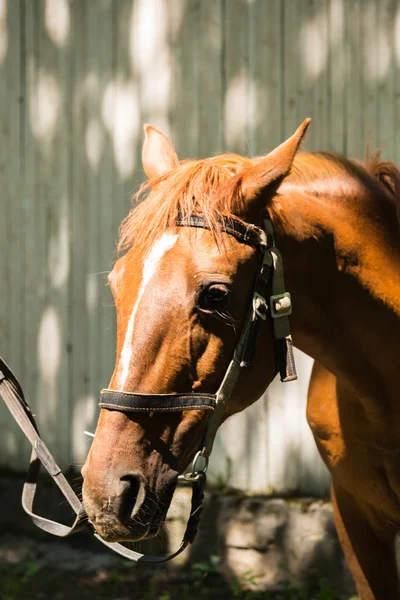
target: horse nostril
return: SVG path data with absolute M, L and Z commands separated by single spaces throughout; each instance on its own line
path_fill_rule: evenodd
M 121 522 L 127 523 L 131 518 L 136 506 L 141 504 L 142 499 L 140 498 L 141 494 L 142 482 L 141 476 L 136 474 L 129 474 L 120 478 L 119 489 L 118 516 Z

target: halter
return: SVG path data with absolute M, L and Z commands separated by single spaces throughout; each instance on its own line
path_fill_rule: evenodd
M 234 237 L 240 242 L 261 249 L 262 256 L 255 281 L 252 299 L 239 340 L 219 388 L 215 394 L 193 392 L 174 394 L 145 394 L 107 389 L 100 391 L 100 408 L 125 412 L 158 412 L 196 410 L 205 410 L 210 413 L 203 442 L 193 461 L 190 472 L 178 477 L 178 483 L 192 485 L 191 511 L 181 545 L 175 553 L 165 556 L 148 556 L 129 549 L 118 543 L 107 543 L 92 529 L 94 536 L 105 545 L 128 559 L 145 563 L 160 563 L 174 558 L 194 541 L 203 508 L 204 492 L 208 462 L 218 428 L 221 423 L 226 404 L 231 396 L 242 369 L 253 364 L 261 323 L 270 316 L 276 349 L 276 362 L 282 383 L 297 379 L 288 317 L 292 311 L 290 294 L 285 291 L 282 258 L 275 244 L 273 228 L 268 212 L 263 218 L 263 228 L 243 224 L 230 218 L 221 218 L 220 223 L 222 231 Z M 34 418 L 17 379 L 4 361 L 0 357 L 0 393 L 15 419 L 33 446 L 27 482 L 23 487 L 22 506 L 39 528 L 63 538 L 82 529 L 88 522 L 84 507 L 68 483 L 47 447 L 41 438 Z M 41 462 L 59 487 L 77 516 L 71 528 L 44 518 L 33 512 L 33 504 L 36 491 L 38 474 Z M 176 226 L 210 229 L 202 215 L 192 215 L 187 218 L 177 219 Z

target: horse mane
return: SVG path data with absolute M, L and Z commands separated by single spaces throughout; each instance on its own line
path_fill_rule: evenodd
M 369 156 L 368 152 L 364 162 L 350 159 L 335 153 L 325 152 L 299 153 L 296 157 L 289 179 L 304 183 L 324 181 L 326 188 L 331 185 L 333 180 L 341 176 L 348 186 L 350 175 L 353 186 L 362 185 L 375 192 L 376 183 L 378 183 L 379 189 L 389 193 L 400 204 L 400 171 L 393 162 L 380 160 L 380 150 Z
M 392 161 L 384 160 L 380 159 L 381 151 L 377 150 L 371 157 L 367 156 L 366 163 L 366 168 L 370 174 L 378 180 L 394 198 L 397 204 L 397 209 L 400 217 L 400 171 Z
M 145 252 L 167 228 L 174 228 L 177 217 L 184 218 L 189 215 L 197 213 L 202 214 L 217 244 L 223 245 L 223 235 L 219 223 L 222 216 L 241 221 L 232 211 L 240 199 L 240 186 L 233 187 L 229 184 L 234 176 L 253 165 L 257 157 L 251 159 L 235 154 L 224 154 L 199 160 L 183 160 L 177 168 L 157 178 L 144 182 L 134 197 L 136 204 L 121 224 L 118 245 L 118 252 L 129 250 L 134 244 Z M 296 155 L 290 175 L 285 179 L 282 188 L 286 186 L 306 187 L 309 192 L 316 195 L 337 193 L 339 195 L 348 194 L 350 189 L 358 193 L 367 189 L 380 199 L 384 194 L 397 208 L 397 214 L 400 215 L 400 172 L 392 162 L 380 160 L 380 152 L 376 152 L 363 163 L 348 159 L 338 154 L 322 152 L 301 152 Z
M 356 209 L 355 199 L 361 199 L 364 206 L 368 203 L 371 215 L 386 214 L 393 225 L 393 209 L 397 218 L 398 225 L 400 225 L 400 171 L 393 162 L 381 159 L 379 150 L 371 155 L 367 152 L 366 158 L 363 162 L 350 159 L 338 154 L 325 152 L 299 153 L 296 157 L 290 175 L 284 180 L 283 187 L 287 184 L 302 188 L 306 188 L 307 192 L 317 196 L 324 195 L 337 196 L 342 203 L 344 198 L 348 198 L 352 206 Z

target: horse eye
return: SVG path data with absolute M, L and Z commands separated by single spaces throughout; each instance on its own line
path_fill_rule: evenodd
M 225 284 L 211 284 L 202 290 L 199 295 L 196 303 L 198 308 L 203 311 L 223 311 L 228 305 L 230 297 L 230 290 Z

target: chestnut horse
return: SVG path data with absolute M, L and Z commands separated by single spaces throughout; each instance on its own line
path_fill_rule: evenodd
M 251 159 L 232 154 L 180 162 L 169 139 L 155 128 L 146 124 L 142 163 L 149 180 L 141 189 L 148 197 L 132 210 L 121 226 L 119 250 L 127 252 L 117 261 L 109 278 L 117 309 L 117 357 L 109 389 L 148 394 L 199 392 L 216 392 L 233 354 L 251 298 L 260 258 L 259 250 L 227 234 L 219 224 L 227 217 L 241 223 L 260 225 L 263 211 L 268 210 L 284 265 L 286 286 L 292 295 L 294 309 L 291 318 L 294 344 L 316 360 L 310 385 L 307 417 L 322 457 L 332 474 L 332 494 L 337 531 L 360 596 L 363 600 L 397 600 L 399 596 L 394 543 L 400 520 L 400 355 L 397 344 L 400 337 L 400 239 L 399 230 L 400 174 L 393 164 L 373 158 L 365 166 L 333 154 L 297 152 L 309 121 L 305 121 L 294 135 L 268 155 Z M 97 532 L 108 541 L 142 539 L 156 534 L 169 506 L 179 474 L 187 467 L 200 446 L 208 418 L 207 410 L 196 410 L 167 413 L 130 413 L 102 408 L 94 440 L 83 470 L 83 498 L 86 511 Z M 244 369 L 225 409 L 223 420 L 247 407 L 261 396 L 276 374 L 276 360 L 270 319 L 264 321 L 253 367 Z M 208 224 L 208 229 L 175 226 L 177 217 L 200 213 Z

